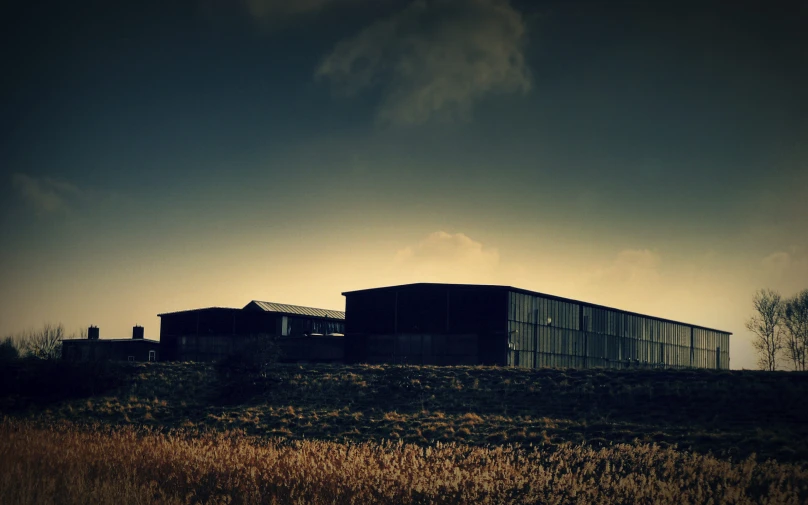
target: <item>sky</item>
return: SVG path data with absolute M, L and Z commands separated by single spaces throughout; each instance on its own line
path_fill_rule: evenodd
M 253 299 L 343 310 L 343 291 L 410 282 L 446 282 L 503 284 L 730 331 L 732 368 L 756 368 L 750 335 L 744 328 L 756 289 L 771 288 L 788 297 L 808 287 L 808 33 L 808 2 L 648 2 L 457 0 L 209 0 L 120 2 L 11 2 L 0 18 L 4 74 L 0 91 L 0 336 L 59 321 L 71 332 L 94 323 L 104 338 L 129 338 L 133 324 L 144 325 L 147 338 L 159 338 L 159 313 L 209 306 L 242 307 Z

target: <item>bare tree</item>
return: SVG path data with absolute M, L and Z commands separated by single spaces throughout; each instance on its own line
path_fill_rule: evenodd
M 782 318 L 785 331 L 785 347 L 787 356 L 791 361 L 795 370 L 805 371 L 808 358 L 808 289 L 805 289 L 794 296 L 782 302 L 783 310 Z
M 33 330 L 23 333 L 21 338 L 22 348 L 25 354 L 42 359 L 58 359 L 61 354 L 62 339 L 66 338 L 64 326 L 60 323 L 56 325 L 46 322 L 40 330 Z
M 79 329 L 64 337 L 64 340 L 87 340 L 88 336 L 88 330 L 86 326 Z
M 755 335 L 753 344 L 758 354 L 758 363 L 761 369 L 771 371 L 776 370 L 779 358 L 784 346 L 783 332 L 781 326 L 783 313 L 782 309 L 781 296 L 776 292 L 765 288 L 755 293 L 753 304 L 756 312 L 746 323 L 746 328 Z

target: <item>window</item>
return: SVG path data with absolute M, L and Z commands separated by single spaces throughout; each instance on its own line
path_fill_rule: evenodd
M 133 356 L 128 356 L 128 360 L 129 362 L 133 362 L 135 361 L 135 357 Z
M 148 356 L 148 361 L 151 362 L 156 361 L 156 351 L 152 350 L 150 350 Z

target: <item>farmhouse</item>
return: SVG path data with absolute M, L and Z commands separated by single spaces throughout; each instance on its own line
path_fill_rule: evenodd
M 212 307 L 159 314 L 161 319 L 160 336 L 163 360 L 176 361 L 214 361 L 238 351 L 255 338 L 278 337 L 284 361 L 325 362 L 342 361 L 345 312 L 260 301 L 252 301 L 242 308 L 230 308 Z
M 418 283 L 345 292 L 346 310 L 345 361 L 351 363 L 396 363 L 454 365 L 497 365 L 527 368 L 556 367 L 588 368 L 592 367 L 615 368 L 644 367 L 729 369 L 729 332 L 621 310 L 507 286 Z
M 133 327 L 132 339 L 101 339 L 99 327 L 89 326 L 87 335 L 87 339 L 68 339 L 62 340 L 62 358 L 69 360 L 106 360 L 139 361 L 157 361 L 160 357 L 160 341 L 144 338 L 144 329 L 141 325 Z

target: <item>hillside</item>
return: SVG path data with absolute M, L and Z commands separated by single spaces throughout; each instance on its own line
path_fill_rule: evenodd
M 808 374 L 690 370 L 671 371 L 531 370 L 477 367 L 278 365 L 267 376 L 226 374 L 211 365 L 191 363 L 111 364 L 85 368 L 62 364 L 51 366 L 44 375 L 41 364 L 21 362 L 4 368 L 0 411 L 13 418 L 45 423 L 61 420 L 82 424 L 149 426 L 161 430 L 182 429 L 189 432 L 242 430 L 251 436 L 342 441 L 401 440 L 418 444 L 450 441 L 479 446 L 528 443 L 553 448 L 564 442 L 586 443 L 596 447 L 626 442 L 641 442 L 711 453 L 736 460 L 753 454 L 782 461 L 808 461 Z

